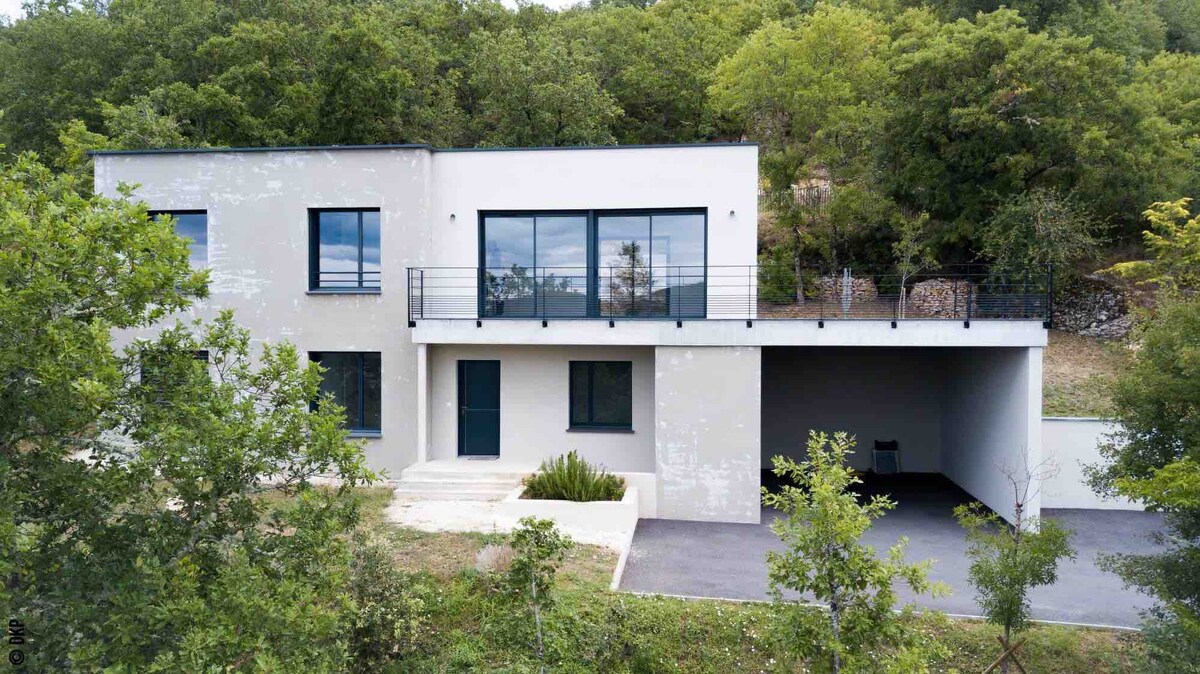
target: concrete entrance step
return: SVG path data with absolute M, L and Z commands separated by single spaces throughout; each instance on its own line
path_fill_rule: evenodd
M 460 488 L 452 489 L 435 489 L 407 487 L 402 483 L 394 490 L 394 498 L 405 501 L 440 500 L 489 501 L 500 501 L 510 492 L 512 488 L 500 489 L 475 488 L 471 489 Z
M 425 500 L 501 500 L 521 483 L 522 479 L 533 471 L 525 466 L 505 464 L 491 461 L 432 461 L 412 466 L 402 471 L 394 493 L 395 498 L 408 501 Z

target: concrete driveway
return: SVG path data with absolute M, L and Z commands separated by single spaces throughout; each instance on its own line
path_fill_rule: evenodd
M 782 547 L 767 525 L 779 514 L 764 509 L 763 524 L 729 524 L 666 520 L 640 520 L 619 589 L 630 591 L 700 597 L 752 600 L 768 599 L 765 554 Z M 1043 514 L 1075 532 L 1072 540 L 1078 559 L 1060 566 L 1058 583 L 1032 591 L 1033 617 L 1042 620 L 1120 627 L 1138 627 L 1139 611 L 1153 604 L 1149 597 L 1123 587 L 1119 578 L 1096 567 L 1098 553 L 1140 553 L 1155 549 L 1149 535 L 1162 528 L 1162 517 L 1154 513 L 1089 510 L 1046 510 Z M 864 539 L 882 553 L 902 535 L 910 538 L 906 556 L 911 560 L 934 559 L 931 578 L 949 584 L 952 595 L 935 600 L 914 597 L 907 587 L 900 587 L 901 600 L 955 615 L 979 615 L 967 576 L 968 564 L 964 534 L 951 515 L 952 507 L 968 498 L 954 487 L 917 493 L 892 493 L 899 506 L 879 520 Z

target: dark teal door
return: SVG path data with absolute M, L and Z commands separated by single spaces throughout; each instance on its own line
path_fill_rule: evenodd
M 458 452 L 460 456 L 475 456 L 498 457 L 500 445 L 500 361 L 460 360 L 458 364 L 459 440 Z

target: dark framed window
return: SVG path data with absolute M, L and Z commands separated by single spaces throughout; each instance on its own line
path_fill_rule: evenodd
M 703 209 L 656 209 L 652 210 L 514 211 L 481 212 L 479 221 L 480 317 L 550 318 L 594 317 L 703 318 L 707 310 L 707 211 Z
M 632 361 L 570 361 L 569 403 L 570 409 L 569 427 L 575 429 L 632 430 Z
M 201 267 L 208 265 L 208 247 L 207 212 L 203 210 L 169 210 L 165 211 L 150 211 L 150 216 L 156 219 L 167 217 L 173 218 L 175 232 L 180 236 L 189 240 L 189 259 L 192 266 Z
M 309 209 L 310 231 L 309 237 L 310 259 L 310 291 L 379 292 L 381 277 L 380 209 Z
M 365 434 L 378 434 L 381 430 L 381 357 L 379 352 L 310 352 L 310 361 L 320 364 L 325 370 L 320 388 L 322 394 L 329 393 L 337 403 L 345 408 L 346 426 L 351 432 Z

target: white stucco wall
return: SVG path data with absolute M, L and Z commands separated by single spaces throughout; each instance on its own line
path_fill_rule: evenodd
M 1117 428 L 1113 422 L 1091 418 L 1048 417 L 1042 420 L 1042 437 L 1044 456 L 1050 463 L 1051 472 L 1043 482 L 1042 495 L 1042 507 L 1047 508 L 1073 508 L 1127 510 L 1143 510 L 1142 505 L 1124 498 L 1105 499 L 1093 492 L 1087 483 L 1083 467 L 1103 462 L 1098 449 Z
M 430 350 L 431 414 L 430 459 L 454 459 L 458 453 L 458 419 L 457 364 L 459 360 L 499 360 L 501 372 L 500 460 L 535 465 L 546 458 L 577 450 L 582 457 L 615 472 L 654 472 L 654 430 L 655 369 L 653 349 L 645 347 L 540 347 L 432 346 Z M 569 390 L 569 364 L 570 360 L 619 360 L 632 362 L 633 390 L 633 432 L 568 432 Z
M 709 266 L 757 264 L 757 145 L 712 145 L 528 151 L 439 151 L 433 155 L 434 186 L 431 212 L 432 244 L 429 266 L 478 266 L 478 211 L 507 210 L 548 210 L 704 208 L 708 211 L 708 262 Z
M 942 363 L 947 351 L 923 348 L 765 347 L 763 351 L 762 465 L 769 468 L 772 456 L 780 454 L 803 458 L 809 429 L 831 433 L 843 430 L 857 437 L 858 445 L 850 464 L 864 471 L 871 467 L 873 440 L 898 440 L 901 451 L 903 472 L 941 472 Z
M 372 467 L 387 470 L 392 478 L 417 459 L 417 347 L 402 333 L 406 324 L 405 266 L 422 264 L 427 247 L 430 163 L 426 150 L 383 150 L 107 155 L 95 157 L 96 191 L 114 197 L 118 183 L 139 184 L 134 196 L 156 210 L 202 209 L 208 212 L 208 255 L 212 281 L 210 299 L 194 307 L 189 316 L 213 318 L 219 308 L 231 308 L 256 342 L 289 339 L 303 352 L 329 350 L 381 352 L 382 365 L 382 438 L 366 440 L 366 455 Z M 381 213 L 382 293 L 375 295 L 308 295 L 308 209 L 329 207 L 379 208 Z
M 760 522 L 761 349 L 741 347 L 658 347 L 655 351 L 655 434 L 657 474 L 657 510 L 659 518 L 754 523 Z
M 1041 348 L 1009 348 L 1005 349 L 956 349 L 945 363 L 947 377 L 944 389 L 942 426 L 943 432 L 942 472 L 969 493 L 1005 518 L 1013 516 L 1013 493 L 1011 485 L 1004 477 L 1004 471 L 1037 470 L 1041 462 Z M 1040 513 L 1039 485 L 1031 486 L 1027 510 L 1032 515 Z
M 451 151 L 417 147 L 296 149 L 96 155 L 95 185 L 98 193 L 116 196 L 118 183 L 139 184 L 134 196 L 154 210 L 202 209 L 208 211 L 209 265 L 212 271 L 211 298 L 189 314 L 210 319 L 218 308 L 232 308 L 256 341 L 290 339 L 302 351 L 379 351 L 382 356 L 382 438 L 366 440 L 367 461 L 393 475 L 443 444 L 445 433 L 433 407 L 422 408 L 422 391 L 431 391 L 434 383 L 420 378 L 434 369 L 425 364 L 408 328 L 406 267 L 453 265 L 473 267 L 478 263 L 478 211 L 495 210 L 706 208 L 708 213 L 708 261 L 713 265 L 756 263 L 757 147 L 750 145 L 479 151 Z M 313 295 L 308 290 L 308 209 L 333 207 L 381 209 L 382 291 L 379 295 Z M 561 438 L 565 423 L 555 419 L 557 435 L 543 437 L 531 454 L 554 445 L 556 453 L 571 445 L 600 456 L 599 439 Z M 636 457 L 613 454 L 614 470 L 652 470 L 652 451 Z M 602 322 L 581 322 L 582 329 L 597 334 L 607 326 Z M 628 441 L 652 447 L 647 415 L 645 434 Z

